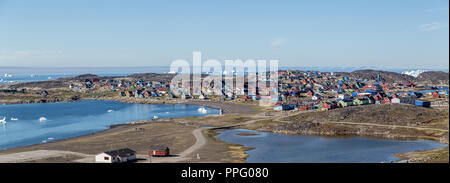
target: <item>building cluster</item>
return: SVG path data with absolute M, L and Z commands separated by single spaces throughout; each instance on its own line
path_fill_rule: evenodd
M 423 99 L 429 94 L 436 98 L 448 98 L 448 88 L 441 89 L 433 88 L 426 86 L 419 86 L 415 83 L 406 82 L 402 83 L 382 81 L 380 76 L 371 80 L 352 77 L 338 73 L 326 72 L 325 73 L 312 71 L 278 71 L 278 86 L 262 93 L 257 87 L 250 89 L 248 82 L 242 86 L 224 87 L 219 91 L 214 90 L 214 84 L 202 83 L 201 88 L 194 91 L 189 90 L 190 85 L 184 86 L 177 86 L 182 93 L 190 96 L 204 98 L 210 95 L 219 95 L 223 100 L 240 101 L 256 101 L 264 99 L 269 99 L 275 103 L 274 110 L 320 110 L 324 111 L 339 108 L 362 105 L 400 103 L 426 107 L 430 107 L 431 102 Z M 264 82 L 268 85 L 272 82 L 269 78 L 258 78 L 256 82 Z
M 95 89 L 96 90 L 106 90 L 120 92 L 120 95 L 124 97 L 149 98 L 150 97 L 173 97 L 169 92 L 169 86 L 168 82 L 154 81 L 145 81 L 141 79 L 133 81 L 125 80 L 112 80 L 114 79 L 106 80 L 101 80 L 97 78 L 92 79 L 86 79 L 71 83 L 68 87 L 72 90 L 80 92 L 84 92 Z
M 402 103 L 425 107 L 430 107 L 431 102 L 423 100 L 424 96 L 433 94 L 433 97 L 448 97 L 448 88 L 440 90 L 429 90 L 424 86 L 418 86 L 414 83 L 389 83 L 381 81 L 380 77 L 373 80 L 369 80 L 344 76 L 332 73 L 308 72 L 296 71 L 292 72 L 286 71 L 279 71 L 280 93 L 280 100 L 274 108 L 276 110 L 320 110 L 324 111 L 339 108 L 353 106 L 377 104 Z
M 401 103 L 427 107 L 431 106 L 431 102 L 424 100 L 424 96 L 430 95 L 435 98 L 448 98 L 448 88 L 439 89 L 426 86 L 419 86 L 415 83 L 407 83 L 385 82 L 380 79 L 380 77 L 370 80 L 352 77 L 340 73 L 307 71 L 278 71 L 278 84 L 276 87 L 263 91 L 256 87 L 260 82 L 264 82 L 269 86 L 272 81 L 268 72 L 266 78 L 256 78 L 256 84 L 245 82 L 243 86 L 235 85 L 229 86 L 225 85 L 225 79 L 220 83 L 202 81 L 198 87 L 192 87 L 193 83 L 181 83 L 173 84 L 169 82 L 153 81 L 146 81 L 139 79 L 131 81 L 127 80 L 111 80 L 87 79 L 70 84 L 70 89 L 82 91 L 93 89 L 108 90 L 119 92 L 122 97 L 146 98 L 160 97 L 188 99 L 207 99 L 211 96 L 218 96 L 223 100 L 246 102 L 253 102 L 264 99 L 275 102 L 274 110 L 327 110 L 352 106 L 377 104 Z M 220 91 L 214 88 L 220 84 Z

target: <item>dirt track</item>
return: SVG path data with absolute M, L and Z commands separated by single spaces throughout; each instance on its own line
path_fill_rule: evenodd
M 192 132 L 196 139 L 196 143 L 184 151 L 180 153 L 175 157 L 151 158 L 151 162 L 154 163 L 172 163 L 177 162 L 186 161 L 192 158 L 196 158 L 195 154 L 191 154 L 194 152 L 198 150 L 203 147 L 206 143 L 206 138 L 203 136 L 202 131 L 206 129 L 204 128 L 200 128 L 196 129 Z M 269 118 L 262 118 L 264 119 L 259 119 L 251 120 L 244 122 L 240 124 L 228 126 L 216 127 L 214 129 L 228 128 L 251 124 L 262 120 L 266 120 Z M 278 115 L 270 117 L 269 119 L 277 119 L 277 120 L 284 117 L 288 117 L 299 114 L 300 113 L 304 113 L 303 111 L 301 112 L 296 112 L 285 116 L 283 115 Z M 138 155 L 138 157 L 140 157 L 145 158 L 149 156 L 145 155 Z
M 91 155 L 80 153 L 68 151 L 48 150 L 37 150 L 35 151 L 31 151 L 16 153 L 4 155 L 0 155 L 0 163 L 18 163 L 47 158 L 68 155 L 74 155 L 87 158 L 87 157 L 91 157 Z
M 199 149 L 206 144 L 206 140 L 202 133 L 203 129 L 205 128 L 200 128 L 196 129 L 192 132 L 196 139 L 196 140 L 195 144 L 190 147 L 182 152 L 178 154 L 174 157 L 165 157 L 151 158 L 151 163 L 173 163 L 177 162 L 186 161 L 194 157 L 195 156 L 189 157 L 188 156 L 190 155 L 198 149 Z M 137 155 L 138 158 L 148 158 L 148 155 Z

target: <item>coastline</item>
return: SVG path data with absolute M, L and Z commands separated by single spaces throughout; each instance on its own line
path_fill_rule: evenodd
M 133 128 L 139 128 L 143 126 L 149 125 L 151 126 L 157 124 L 161 126 L 166 130 L 170 131 L 172 126 L 179 126 L 177 125 L 186 126 L 191 126 L 190 130 L 184 132 L 189 132 L 195 128 L 201 127 L 201 125 L 193 123 L 186 122 L 174 121 L 172 120 L 182 120 L 186 118 L 203 118 L 201 117 L 183 117 L 181 118 L 163 118 L 156 120 L 149 120 L 133 121 L 127 122 L 122 124 L 112 125 L 107 129 L 96 132 L 74 137 L 56 140 L 51 142 L 31 145 L 0 150 L 0 155 L 22 152 L 33 150 L 42 149 L 47 149 L 48 145 L 52 146 L 52 144 L 63 144 L 70 143 L 74 141 L 88 141 L 99 136 L 111 134 L 115 133 L 119 131 L 127 130 Z M 251 108 L 247 107 L 249 106 L 238 107 L 243 105 L 238 104 L 226 103 L 220 103 L 208 101 L 188 101 L 166 102 L 144 101 L 138 102 L 129 102 L 129 103 L 152 104 L 182 104 L 202 106 L 210 108 L 222 109 L 224 114 L 229 114 L 244 113 L 249 110 L 251 113 L 256 112 Z M 83 100 L 105 100 L 121 102 L 127 102 L 122 100 L 114 100 L 110 98 L 84 98 Z M 233 159 L 228 159 L 223 162 L 242 162 L 242 160 L 237 161 Z M 171 151 L 176 153 L 182 150 L 181 148 L 177 150 L 170 149 Z M 221 117 L 216 115 L 208 115 L 207 117 Z M 68 150 L 63 148 L 60 150 Z M 23 103 L 15 103 L 18 104 L 25 104 Z M 189 147 L 186 144 L 185 148 Z M 58 148 L 54 149 L 58 151 Z M 80 101 L 78 100 L 73 102 Z
M 54 142 L 67 141 L 65 140 L 75 139 L 83 137 L 87 137 L 95 135 L 104 133 L 109 130 L 113 130 L 117 128 L 123 127 L 125 126 L 130 127 L 148 124 L 153 123 L 166 123 L 170 122 L 171 119 L 177 119 L 169 117 L 167 118 L 162 117 L 158 119 L 145 119 L 134 121 L 128 121 L 118 124 L 109 125 L 106 129 L 102 129 L 98 131 L 86 133 L 86 134 L 69 137 L 61 139 L 53 140 L 48 143 Z M 72 103 L 84 101 L 99 101 L 99 99 L 93 99 L 85 98 L 87 99 L 82 99 L 74 101 L 66 101 L 52 102 L 48 102 L 48 104 L 65 103 Z M 10 150 L 12 149 L 33 146 L 38 145 L 44 143 L 39 143 L 35 144 L 32 144 L 23 146 L 15 147 L 4 149 L 0 149 L 0 151 Z M 165 104 L 171 105 L 182 104 L 195 106 L 200 107 L 208 107 L 200 104 L 180 103 L 167 103 Z M 39 104 L 37 103 L 15 103 L 13 104 L 2 104 L 5 105 L 18 105 L 35 104 Z M 130 104 L 150 104 L 148 105 L 155 104 L 164 104 L 162 103 L 134 103 L 130 102 Z M 101 101 L 107 101 L 123 103 L 122 101 L 116 100 L 111 100 L 105 99 Z M 182 119 L 186 117 L 195 117 L 193 116 L 186 116 L 184 117 L 180 117 L 180 119 Z M 208 115 L 204 115 L 207 116 L 213 116 L 217 114 L 210 114 Z M 214 108 L 217 109 L 221 109 L 218 107 Z
M 431 158 L 427 157 L 427 152 L 431 152 L 440 151 L 437 153 L 447 153 L 448 158 L 448 152 L 449 146 L 448 142 L 444 143 L 438 139 L 434 138 L 422 137 L 424 136 L 414 137 L 402 138 L 392 136 L 388 137 L 384 136 L 366 135 L 332 135 L 328 134 L 326 135 L 322 134 L 310 133 L 302 133 L 302 134 L 290 132 L 274 131 L 255 129 L 244 127 L 240 127 L 236 128 L 230 128 L 233 129 L 241 129 L 252 130 L 261 132 L 278 134 L 283 135 L 302 136 L 302 135 L 323 137 L 330 138 L 345 138 L 360 137 L 372 139 L 389 140 L 411 141 L 414 140 L 428 140 L 436 142 L 447 145 L 447 147 L 442 147 L 421 151 L 401 152 L 393 155 L 398 158 L 397 162 L 402 163 L 407 163 L 411 162 L 418 163 L 424 163 L 431 160 L 442 163 L 448 163 L 450 159 L 444 159 L 434 160 Z M 246 155 L 245 159 L 249 156 L 245 151 L 251 150 L 256 148 L 254 147 L 249 147 L 239 144 L 234 144 L 242 147 L 238 148 Z M 224 130 L 230 130 L 228 129 L 221 129 Z M 242 135 L 246 137 L 246 134 Z M 432 153 L 431 156 L 435 156 Z M 441 157 L 445 158 L 445 156 L 441 156 Z

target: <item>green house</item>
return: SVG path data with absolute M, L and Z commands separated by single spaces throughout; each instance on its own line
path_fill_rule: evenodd
M 354 102 L 350 100 L 342 100 L 338 102 L 338 105 L 344 107 L 353 106 L 354 104 Z
M 371 103 L 370 99 L 355 99 L 354 101 L 353 99 L 353 104 L 356 105 L 366 105 Z

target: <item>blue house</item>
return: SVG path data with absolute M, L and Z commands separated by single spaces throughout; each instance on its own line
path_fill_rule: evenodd
M 415 104 L 416 106 L 425 107 L 430 107 L 431 106 L 431 102 L 427 101 L 417 100 L 415 100 Z

